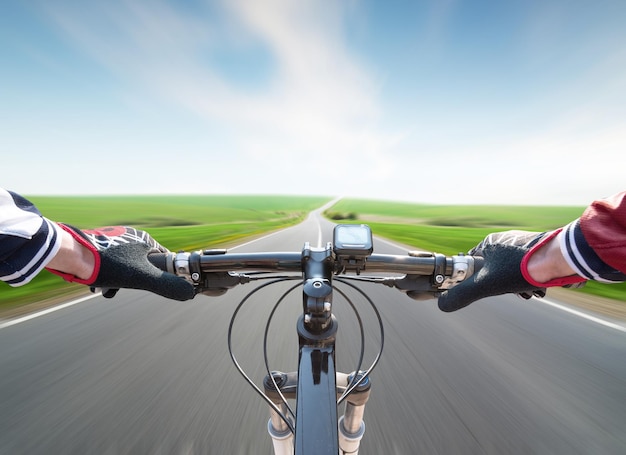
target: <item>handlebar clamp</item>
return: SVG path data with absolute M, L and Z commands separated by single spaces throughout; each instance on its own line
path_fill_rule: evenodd
M 434 253 L 435 264 L 433 273 L 431 278 L 431 282 L 433 287 L 438 289 L 444 282 L 446 278 L 446 267 L 447 265 L 446 256 L 442 254 Z
M 465 255 L 461 253 L 458 255 L 452 256 L 453 266 L 452 274 L 443 281 L 439 289 L 449 289 L 457 285 L 473 274 L 475 267 L 475 261 L 474 257 Z

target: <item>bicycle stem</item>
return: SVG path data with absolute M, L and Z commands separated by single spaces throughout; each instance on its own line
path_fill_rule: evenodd
M 330 244 L 323 248 L 313 248 L 306 242 L 302 252 L 303 271 L 304 275 L 303 298 L 303 320 L 301 337 L 318 341 L 325 339 L 329 342 L 334 342 L 334 331 L 332 327 L 332 293 L 333 259 L 332 248 Z

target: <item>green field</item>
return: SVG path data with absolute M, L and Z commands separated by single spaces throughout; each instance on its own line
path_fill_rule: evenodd
M 51 197 L 29 196 L 28 199 L 32 201 L 46 217 L 82 228 L 89 228 L 113 225 L 127 225 L 143 229 L 172 251 L 181 249 L 190 250 L 231 245 L 244 238 L 279 229 L 300 222 L 310 211 L 320 207 L 330 199 L 325 197 L 257 196 L 144 196 L 92 197 Z M 0 283 L 0 311 L 30 303 L 81 291 L 86 287 L 66 283 L 44 270 L 28 285 L 16 288 Z
M 151 196 L 87 197 L 34 197 L 29 197 L 48 218 L 85 228 L 113 225 L 129 225 L 146 230 L 171 250 L 194 250 L 211 247 L 229 246 L 244 238 L 260 234 L 298 223 L 312 210 L 321 206 L 330 199 L 323 197 L 257 196 Z M 539 231 L 555 229 L 580 216 L 585 207 L 466 206 L 445 206 L 351 199 L 343 199 L 325 214 L 339 222 L 363 222 L 369 224 L 376 234 L 416 248 L 450 254 L 467 251 L 491 232 L 512 229 Z M 0 282 L 0 310 L 6 309 L 82 291 L 84 286 L 67 284 L 54 275 L 44 271 L 28 285 L 16 289 Z M 610 285 L 589 283 L 581 291 L 619 300 L 626 301 L 626 284 Z
M 298 223 L 313 209 L 318 208 L 330 199 L 321 197 L 250 196 L 121 196 L 117 197 L 28 197 L 48 218 L 81 228 L 115 225 L 126 225 L 144 229 L 171 250 L 191 250 L 229 244 L 239 239 Z
M 581 215 L 585 207 L 511 206 L 446 206 L 352 199 L 344 199 L 326 212 L 328 217 L 343 222 L 358 222 L 370 225 L 374 233 L 416 248 L 447 254 L 466 252 L 478 243 L 489 233 L 514 229 L 539 232 L 552 230 L 567 224 Z M 582 292 L 622 301 L 626 301 L 626 283 L 607 285 L 589 281 L 584 287 L 572 292 Z

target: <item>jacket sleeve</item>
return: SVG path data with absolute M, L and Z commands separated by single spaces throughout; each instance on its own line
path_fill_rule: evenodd
M 7 282 L 10 286 L 19 286 L 30 282 L 49 262 L 59 250 L 61 241 L 60 228 L 57 224 L 45 218 L 30 201 L 15 193 L 0 188 L 0 280 Z
M 605 199 L 597 200 L 590 204 L 579 219 L 574 221 L 564 228 L 559 235 L 561 250 L 569 264 L 578 274 L 588 279 L 609 283 L 626 281 L 626 190 Z

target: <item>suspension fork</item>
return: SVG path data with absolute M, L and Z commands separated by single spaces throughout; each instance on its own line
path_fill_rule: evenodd
M 363 418 L 366 404 L 369 398 L 371 389 L 371 384 L 369 376 L 362 379 L 362 372 L 349 374 L 337 373 L 338 393 L 339 396 L 342 388 L 341 394 L 355 381 L 361 380 L 359 385 L 346 397 L 346 402 L 344 414 L 338 421 L 340 455 L 354 455 L 358 454 L 360 443 L 365 431 L 365 424 Z
M 360 443 L 365 431 L 365 424 L 363 419 L 365 407 L 370 395 L 371 387 L 370 377 L 366 377 L 345 399 L 344 415 L 338 420 L 338 427 L 340 455 L 357 455 Z M 269 374 L 263 380 L 265 394 L 280 409 L 284 416 L 288 415 L 286 406 L 281 398 L 280 393 L 287 400 L 295 400 L 297 392 L 297 372 L 285 373 L 276 371 L 271 373 L 280 392 L 275 387 Z M 294 450 L 293 436 L 288 425 L 278 414 L 274 409 L 270 408 L 270 418 L 268 422 L 268 432 L 272 438 L 275 455 L 292 455 Z M 343 395 L 353 381 L 355 373 L 348 374 L 336 372 L 336 384 L 337 398 Z M 288 416 L 289 423 L 293 426 L 293 420 Z M 362 377 L 359 373 L 357 380 Z
M 276 410 L 270 407 L 270 418 L 268 422 L 268 432 L 272 439 L 275 455 L 293 455 L 294 451 L 294 447 L 293 443 L 294 435 L 291 430 L 294 425 L 293 419 L 288 413 L 287 404 L 282 400 L 296 399 L 297 379 L 297 372 L 285 373 L 274 371 L 271 376 L 266 374 L 263 382 L 265 395 L 277 406 L 280 412 L 288 421 L 287 423 Z M 279 388 L 277 390 L 274 384 Z

